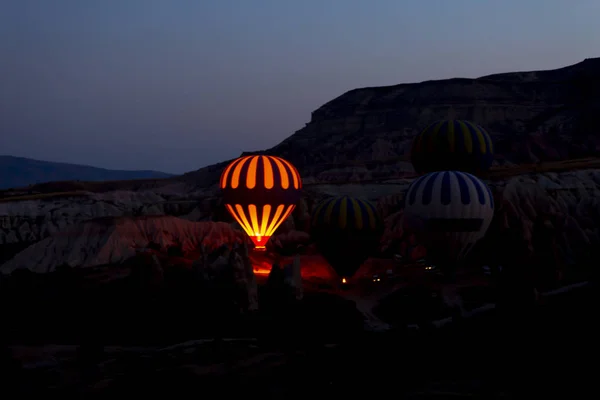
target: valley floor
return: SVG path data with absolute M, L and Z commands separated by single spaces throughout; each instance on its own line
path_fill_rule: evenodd
M 590 308 L 597 299 L 596 287 L 591 286 L 556 296 L 534 310 L 521 310 L 520 315 L 503 315 L 501 310 L 429 332 L 415 331 L 363 334 L 343 343 L 331 344 L 313 342 L 309 344 L 292 337 L 266 340 L 249 339 L 192 341 L 168 347 L 106 347 L 99 364 L 85 370 L 77 363 L 76 346 L 14 347 L 13 352 L 27 368 L 20 374 L 27 391 L 41 394 L 71 395 L 80 394 L 106 396 L 129 394 L 140 396 L 166 393 L 174 398 L 195 396 L 255 394 L 262 397 L 287 399 L 321 395 L 343 398 L 402 395 L 406 398 L 442 398 L 465 397 L 494 398 L 519 398 L 526 396 L 581 398 L 593 385 L 592 368 L 598 355 L 598 327 Z

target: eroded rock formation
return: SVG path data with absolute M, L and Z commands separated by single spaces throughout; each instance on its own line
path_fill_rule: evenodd
M 492 75 L 476 79 L 452 79 L 374 88 L 355 89 L 327 103 L 312 113 L 311 121 L 303 128 L 267 152 L 290 159 L 302 173 L 305 186 L 305 197 L 292 217 L 283 224 L 278 233 L 310 231 L 310 210 L 322 197 L 345 194 L 376 200 L 380 210 L 388 219 L 382 248 L 395 251 L 397 246 L 415 246 L 401 229 L 402 194 L 410 182 L 412 170 L 408 161 L 408 148 L 416 132 L 435 119 L 451 117 L 474 120 L 488 129 L 496 142 L 497 164 L 548 161 L 596 155 L 598 147 L 594 124 L 600 101 L 600 59 L 589 59 L 575 65 L 556 70 Z M 27 193 L 4 193 L 0 208 L 0 243 L 3 262 L 28 245 L 33 244 L 1 267 L 5 272 L 25 266 L 41 271 L 49 270 L 61 264 L 89 266 L 101 263 L 117 263 L 131 255 L 135 247 L 154 240 L 160 245 L 183 246 L 183 252 L 198 245 L 195 221 L 222 221 L 231 222 L 220 201 L 216 184 L 225 162 L 159 182 L 145 183 L 62 183 L 38 185 L 27 189 Z M 525 174 L 491 182 L 498 197 L 498 210 L 495 223 L 505 229 L 516 229 L 532 249 L 534 225 L 551 224 L 557 230 L 563 258 L 572 264 L 588 259 L 599 240 L 598 223 L 598 170 L 573 172 Z M 138 216 L 147 216 L 156 227 L 152 228 Z M 32 193 L 33 197 L 18 200 L 15 196 Z M 180 217 L 176 220 L 156 218 L 165 215 Z M 281 247 L 274 237 L 273 245 Z
M 244 242 L 246 238 L 243 232 L 232 228 L 229 224 L 222 222 L 192 222 L 172 216 L 156 216 L 152 217 L 109 217 L 93 219 L 78 225 L 68 226 L 52 236 L 35 243 L 6 263 L 1 268 L 2 272 L 9 273 L 18 268 L 26 268 L 36 272 L 48 272 L 53 270 L 59 265 L 65 264 L 76 267 L 87 267 L 111 264 L 119 264 L 132 257 L 140 250 L 154 246 L 167 251 L 171 248 L 178 248 L 183 254 L 192 253 L 198 250 L 201 245 L 209 249 L 215 249 L 224 244 L 231 245 Z

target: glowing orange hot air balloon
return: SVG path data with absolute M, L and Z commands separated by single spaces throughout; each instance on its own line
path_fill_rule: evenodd
M 282 222 L 286 220 L 293 211 L 301 195 L 302 182 L 299 172 L 291 163 L 279 157 L 263 155 L 243 156 L 231 162 L 222 173 L 220 183 L 226 208 L 245 231 L 253 242 L 257 250 L 264 250 L 267 242 Z

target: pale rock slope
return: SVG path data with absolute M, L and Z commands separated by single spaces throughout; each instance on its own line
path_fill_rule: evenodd
M 520 229 L 525 239 L 531 241 L 535 219 L 541 216 L 553 216 L 565 254 L 574 261 L 582 253 L 591 251 L 592 247 L 600 245 L 600 170 L 581 170 L 567 173 L 548 173 L 541 175 L 533 175 L 516 177 L 507 182 L 501 193 L 501 206 L 495 217 L 501 225 L 506 228 L 510 227 Z
M 199 201 L 168 201 L 165 194 L 148 190 L 146 191 L 116 191 L 100 193 L 85 193 L 57 198 L 48 198 L 20 201 L 10 201 L 0 202 L 0 245 L 6 244 L 37 241 L 45 238 L 66 228 L 94 218 L 145 215 L 174 215 L 183 217 L 194 212 L 196 217 L 200 218 L 204 215 L 194 209 L 198 207 Z
M 168 216 L 154 216 L 156 217 L 120 218 L 110 217 L 92 220 L 65 229 L 32 245 L 1 266 L 0 271 L 6 274 L 20 268 L 26 268 L 39 273 L 52 271 L 59 265 L 66 264 L 79 267 L 86 267 L 121 263 L 154 243 L 164 249 L 174 245 L 180 247 L 184 253 L 194 251 L 200 248 L 213 249 L 224 244 L 242 243 L 246 238 L 242 231 L 233 229 L 229 224 L 221 222 L 191 222 L 180 218 Z

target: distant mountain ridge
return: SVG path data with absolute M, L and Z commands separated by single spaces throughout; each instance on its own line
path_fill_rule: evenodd
M 77 180 L 86 181 L 100 181 L 168 178 L 175 175 L 156 171 L 136 170 L 113 170 L 83 165 L 36 160 L 22 157 L 8 156 L 0 156 L 0 189 L 16 188 L 23 187 L 34 184 L 56 181 L 73 181 Z

